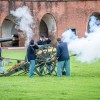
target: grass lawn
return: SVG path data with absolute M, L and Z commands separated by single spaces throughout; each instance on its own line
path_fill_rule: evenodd
M 97 62 L 90 64 L 77 62 L 74 57 L 71 57 L 71 77 L 69 77 L 63 76 L 59 78 L 55 76 L 51 75 L 50 77 L 49 75 L 47 76 L 41 77 L 37 75 L 33 78 L 29 78 L 28 74 L 19 76 L 1 77 L 0 78 L 0 100 L 100 100 L 100 60 L 96 61 Z M 3 51 L 3 55 L 4 57 L 8 57 L 15 58 L 24 59 L 25 53 L 25 51 Z M 7 69 L 10 66 L 6 66 Z

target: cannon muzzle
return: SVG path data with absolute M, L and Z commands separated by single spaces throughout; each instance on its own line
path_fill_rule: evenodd
M 5 38 L 0 38 L 0 44 L 2 42 L 13 41 L 13 37 L 9 37 Z

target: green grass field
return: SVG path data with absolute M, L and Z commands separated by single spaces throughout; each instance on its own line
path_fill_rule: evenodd
M 1 77 L 0 78 L 0 100 L 100 100 L 100 60 L 96 61 L 97 62 L 90 64 L 77 62 L 74 57 L 71 57 L 71 77 L 69 77 L 63 76 L 59 78 L 55 76 L 51 75 L 41 77 L 37 75 L 33 78 L 29 78 L 28 74 L 19 76 Z M 4 57 L 8 57 L 15 58 L 24 59 L 25 53 L 25 51 L 4 51 L 3 54 Z M 5 65 L 6 69 L 10 67 L 11 66 L 6 66 Z

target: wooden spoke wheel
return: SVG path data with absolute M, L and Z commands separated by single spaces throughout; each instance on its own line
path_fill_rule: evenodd
M 38 50 L 37 51 L 36 67 L 35 70 L 36 73 L 41 76 L 45 75 L 49 75 L 47 74 L 51 75 L 53 71 L 57 72 L 55 71 L 56 63 L 57 62 L 52 61 L 52 59 L 54 56 L 56 52 L 56 50 L 55 46 L 54 46 L 50 44 L 47 45 L 44 45 L 40 46 Z

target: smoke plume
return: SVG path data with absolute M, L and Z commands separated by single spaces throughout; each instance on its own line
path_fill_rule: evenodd
M 100 20 L 97 20 L 95 16 L 91 16 L 90 19 L 89 25 L 90 27 L 90 31 L 89 33 L 85 33 L 86 36 L 81 38 L 76 37 L 78 36 L 73 35 L 73 31 L 72 33 L 71 29 L 66 31 L 62 34 L 62 39 L 63 41 L 68 43 L 68 48 L 72 55 L 73 54 L 77 54 L 76 58 L 78 58 L 76 59 L 82 62 L 89 62 L 87 63 L 93 62 L 98 59 L 100 59 Z
M 17 21 L 17 25 L 14 27 L 17 29 L 19 29 L 23 31 L 24 33 L 25 35 L 26 33 L 26 37 L 27 37 L 25 45 L 28 45 L 29 41 L 32 39 L 33 35 L 33 29 L 32 31 L 33 23 L 33 18 L 30 14 L 30 12 L 27 6 L 22 6 L 24 7 L 20 7 L 14 11 L 9 12 L 14 16 L 15 16 Z

